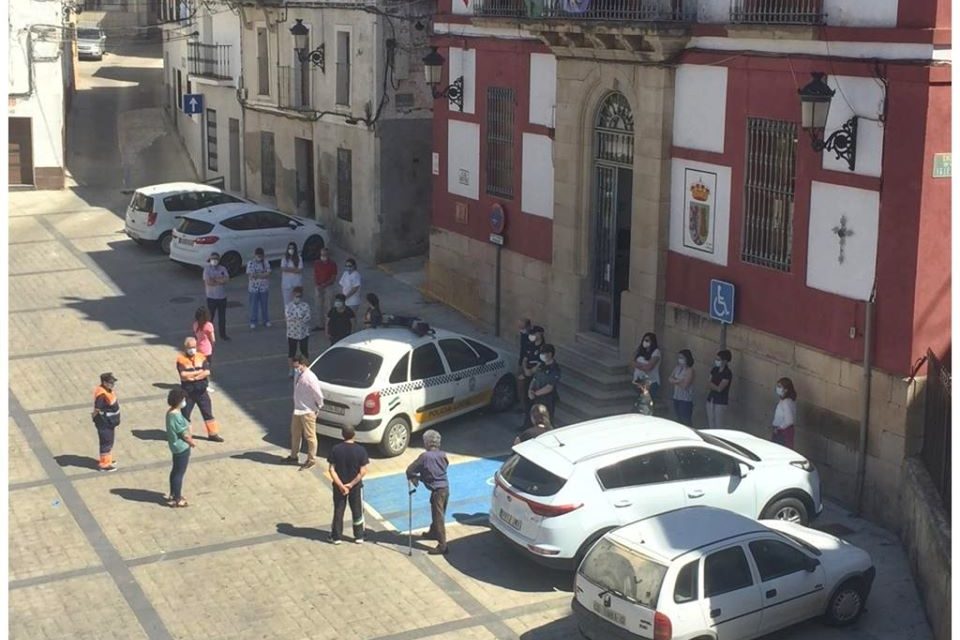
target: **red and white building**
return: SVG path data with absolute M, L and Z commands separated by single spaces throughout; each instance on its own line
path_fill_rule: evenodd
M 679 349 L 690 348 L 697 361 L 696 426 L 706 426 L 703 404 L 711 364 L 722 340 L 720 324 L 710 318 L 710 283 L 714 278 L 736 286 L 735 317 L 724 338 L 734 357 L 729 425 L 768 437 L 778 377 L 791 377 L 799 394 L 797 448 L 818 464 L 828 495 L 898 525 L 902 461 L 923 448 L 923 370 L 913 366 L 930 351 L 942 358 L 950 350 L 950 5 L 942 0 L 845 0 L 482 0 L 441 0 L 433 41 L 447 61 L 448 82 L 464 76 L 464 112 L 438 101 L 434 114 L 434 189 L 428 286 L 438 297 L 493 324 L 496 247 L 490 243 L 489 213 L 496 202 L 508 213 L 502 257 L 502 325 L 512 332 L 516 317 L 529 314 L 546 327 L 568 372 L 562 399 L 576 415 L 606 414 L 629 406 L 630 394 L 616 377 L 645 331 L 656 331 L 665 355 L 661 373 L 666 380 Z M 815 73 L 821 73 L 834 93 L 824 131 L 811 133 L 802 127 L 799 92 Z M 814 146 L 855 121 L 855 162 Z M 872 361 L 869 383 L 862 373 L 867 352 Z M 872 299 L 872 331 L 867 344 L 867 313 Z

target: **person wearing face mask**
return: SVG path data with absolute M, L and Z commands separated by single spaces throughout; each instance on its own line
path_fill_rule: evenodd
M 678 353 L 677 364 L 668 381 L 674 385 L 673 399 L 674 411 L 678 422 L 692 428 L 693 396 L 695 373 L 693 368 L 694 360 L 691 352 L 687 349 L 683 349 Z
M 326 333 L 331 345 L 353 333 L 355 316 L 353 310 L 346 306 L 346 297 L 342 294 L 336 294 L 333 307 L 327 314 L 326 329 Z
M 100 385 L 94 389 L 94 407 L 92 415 L 93 422 L 97 430 L 99 442 L 99 457 L 98 470 L 104 472 L 116 471 L 116 466 L 112 458 L 112 450 L 115 439 L 115 431 L 120 423 L 120 406 L 115 390 L 117 379 L 111 372 L 100 374 Z
M 180 379 L 181 386 L 186 396 L 186 402 L 182 410 L 183 417 L 189 422 L 194 406 L 199 406 L 204 422 L 208 440 L 215 442 L 225 442 L 219 432 L 219 426 L 212 412 L 212 404 L 208 389 L 208 379 L 210 375 L 209 365 L 204 356 L 197 352 L 197 346 L 196 339 L 192 336 L 185 339 L 182 353 L 178 355 L 176 364 Z
M 709 388 L 706 404 L 706 410 L 709 429 L 723 429 L 725 422 L 725 414 L 729 398 L 729 391 L 732 380 L 732 372 L 728 364 L 732 361 L 732 353 L 725 349 L 717 352 L 713 367 L 710 372 Z
M 528 337 L 533 326 L 531 319 L 526 317 L 519 319 L 518 324 L 519 346 L 517 372 L 516 371 L 517 397 L 521 402 L 516 412 L 522 413 L 524 409 L 524 402 L 521 400 L 525 397 L 526 387 L 523 376 L 523 367 L 526 360 L 526 352 L 530 343 Z
M 294 408 L 291 423 L 291 454 L 285 459 L 288 463 L 299 464 L 299 455 L 303 440 L 307 441 L 307 460 L 300 468 L 301 472 L 316 465 L 317 440 L 316 433 L 316 424 L 317 414 L 324 404 L 324 400 L 320 383 L 317 377 L 310 369 L 307 357 L 299 354 L 294 360 L 294 366 L 297 373 L 294 384 L 293 399 Z
M 303 299 L 303 288 L 299 286 L 293 288 L 291 302 L 285 306 L 286 329 L 288 344 L 289 378 L 293 378 L 296 373 L 294 359 L 298 352 L 302 354 L 304 358 L 309 358 L 309 343 L 311 312 L 310 307 Z
M 661 382 L 659 368 L 661 361 L 661 353 L 659 349 L 656 334 L 647 331 L 643 336 L 634 356 L 634 360 L 631 364 L 633 371 L 633 383 L 636 387 L 641 382 L 645 383 L 646 389 L 653 401 L 657 401 Z
M 348 258 L 345 262 L 345 270 L 341 277 L 339 282 L 346 306 L 350 308 L 356 318 L 361 302 L 360 290 L 362 284 L 360 275 L 356 268 L 356 261 L 352 258 Z
M 254 259 L 247 262 L 246 271 L 248 278 L 248 299 L 250 328 L 255 329 L 259 320 L 266 327 L 270 327 L 269 312 L 269 289 L 271 270 L 269 262 L 265 260 L 264 250 L 260 247 L 256 247 L 254 254 Z
M 379 298 L 376 294 L 371 292 L 366 295 L 368 306 L 363 319 L 364 328 L 379 328 L 383 322 L 383 315 L 380 306 Z
M 776 391 L 778 401 L 772 423 L 772 441 L 792 449 L 794 448 L 794 434 L 797 411 L 796 406 L 797 395 L 792 379 L 785 377 L 777 380 Z
M 288 244 L 285 255 L 281 261 L 281 284 L 284 306 L 285 308 L 293 300 L 293 291 L 295 287 L 302 287 L 302 276 L 303 266 L 296 244 L 292 242 Z
M 169 478 L 170 493 L 164 498 L 170 507 L 187 507 L 188 503 L 182 494 L 183 479 L 188 465 L 190 454 L 190 449 L 196 446 L 189 429 L 189 422 L 181 413 L 186 404 L 186 392 L 181 388 L 174 388 L 169 391 L 167 400 L 168 406 L 166 417 L 166 432 L 168 444 L 172 455 L 172 466 Z
M 229 274 L 225 267 L 219 264 L 220 254 L 213 252 L 208 260 L 208 264 L 204 267 L 203 276 L 207 301 L 207 307 L 210 311 L 211 321 L 217 320 L 220 337 L 225 341 L 231 340 L 226 331 L 226 285 L 229 280 Z
M 313 316 L 319 324 L 332 304 L 332 297 L 338 269 L 336 262 L 330 259 L 328 250 L 325 246 L 320 252 L 320 258 L 313 263 L 315 289 L 314 312 Z M 313 327 L 313 331 L 319 331 L 324 328 L 319 325 Z
M 527 341 L 523 352 L 518 381 L 518 387 L 519 397 L 522 401 L 521 412 L 525 415 L 519 429 L 523 430 L 531 426 L 530 417 L 530 410 L 531 406 L 528 401 L 528 394 L 532 379 L 537 371 L 541 368 L 542 364 L 540 356 L 545 342 L 544 328 L 540 326 L 532 326 L 527 333 Z
M 555 360 L 555 347 L 550 344 L 543 344 L 540 350 L 539 357 L 541 364 L 533 375 L 527 395 L 527 406 L 526 413 L 529 421 L 531 408 L 535 404 L 542 404 L 546 408 L 549 418 L 555 422 L 556 418 L 555 413 L 556 404 L 559 396 L 558 387 L 561 377 L 561 370 L 559 365 Z

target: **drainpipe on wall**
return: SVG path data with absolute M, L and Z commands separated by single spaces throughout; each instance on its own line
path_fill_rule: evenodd
M 862 403 L 858 453 L 858 465 L 856 479 L 856 497 L 854 514 L 859 516 L 862 510 L 862 502 L 865 479 L 867 448 L 867 439 L 869 422 L 871 386 L 873 315 L 876 290 L 875 285 L 870 297 L 865 306 L 863 375 L 862 388 Z

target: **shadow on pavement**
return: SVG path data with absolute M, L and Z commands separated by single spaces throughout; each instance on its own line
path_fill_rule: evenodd
M 277 455 L 266 452 L 258 451 L 252 451 L 230 456 L 231 459 L 246 460 L 263 464 L 281 466 L 293 466 L 293 464 L 286 461 L 285 456 Z
M 165 430 L 157 429 L 134 429 L 129 433 L 140 440 L 153 441 L 167 441 L 167 434 Z
M 110 490 L 110 493 L 118 496 L 126 500 L 160 505 L 166 507 L 165 495 L 160 492 L 147 490 L 136 488 L 115 488 Z
M 175 388 L 179 388 L 181 386 L 177 383 L 167 383 L 159 382 L 157 383 L 153 383 L 153 387 L 163 390 L 171 390 Z
M 278 533 L 292 537 L 296 537 L 319 542 L 326 542 L 329 538 L 329 532 L 313 527 L 298 527 L 289 523 L 277 523 L 276 528 Z
M 541 567 L 515 553 L 499 540 L 493 531 L 486 529 L 474 534 L 448 542 L 449 554 L 445 556 L 450 565 L 462 574 L 478 581 L 487 583 L 518 592 L 540 592 L 547 591 L 572 592 L 573 574 Z M 504 563 L 506 553 L 510 554 Z
M 62 467 L 75 467 L 93 470 L 97 470 L 99 462 L 95 459 L 90 457 L 71 454 L 65 454 L 63 455 L 59 455 L 54 458 L 58 465 Z
M 520 635 L 520 640 L 580 640 L 582 637 L 579 632 L 575 619 L 571 615 L 564 618 L 552 621 L 538 628 L 529 630 Z

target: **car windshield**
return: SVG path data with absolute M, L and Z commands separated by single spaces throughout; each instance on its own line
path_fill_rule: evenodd
M 515 454 L 503 464 L 499 472 L 500 477 L 518 490 L 531 495 L 540 496 L 551 496 L 557 494 L 567 480 L 550 472 L 522 456 Z
M 369 388 L 373 383 L 381 367 L 383 359 L 380 355 L 359 349 L 338 347 L 326 351 L 312 367 L 313 371 L 321 381 L 331 384 L 360 389 Z
M 719 437 L 701 432 L 697 434 L 706 442 L 733 452 L 746 457 L 754 461 L 760 461 L 761 458 L 745 447 Z
M 821 550 L 809 543 L 799 538 L 782 531 L 777 531 L 778 534 L 786 538 L 817 556 L 821 556 L 822 554 Z
M 85 39 L 89 40 L 94 39 L 100 39 L 100 31 L 97 29 L 85 28 L 81 28 L 77 31 L 79 39 Z
M 178 228 L 178 231 L 187 235 L 201 235 L 209 233 L 214 227 L 211 223 L 190 218 L 183 218 Z
M 579 572 L 585 579 L 608 592 L 642 606 L 654 609 L 658 600 L 660 591 L 667 567 L 656 562 L 637 552 L 603 537 L 588 553 L 580 567 Z

